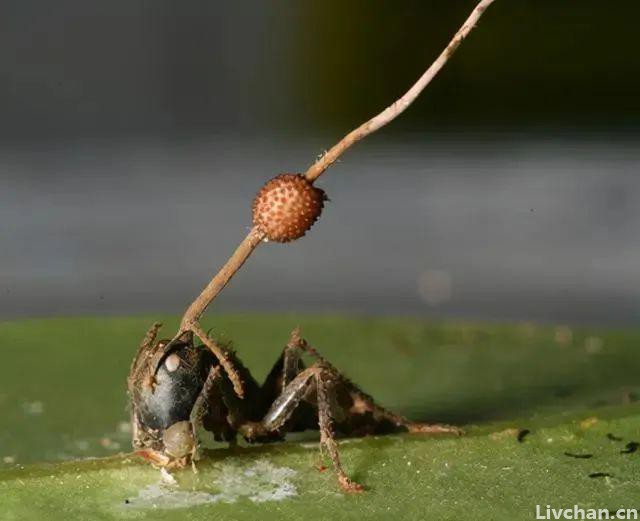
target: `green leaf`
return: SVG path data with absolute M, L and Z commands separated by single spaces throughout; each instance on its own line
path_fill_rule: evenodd
M 214 317 L 209 321 L 217 338 L 233 341 L 238 353 L 259 379 L 264 377 L 294 326 L 299 325 L 309 342 L 383 404 L 417 419 L 464 423 L 470 430 L 465 438 L 433 438 L 405 435 L 341 441 L 341 453 L 347 473 L 367 487 L 365 494 L 350 496 L 340 493 L 331 470 L 317 470 L 323 464 L 314 433 L 270 446 L 229 449 L 212 445 L 198 465 L 198 473 L 187 470 L 173 474 L 178 483 L 169 485 L 157 470 L 127 454 L 130 447 L 124 383 L 136 345 L 154 318 L 35 320 L 0 324 L 0 346 L 3 356 L 3 380 L 0 397 L 0 519 L 362 519 L 512 519 L 535 518 L 535 507 L 636 508 L 640 490 L 640 453 L 625 448 L 640 437 L 640 407 L 635 402 L 638 391 L 637 332 L 540 327 L 529 324 L 510 326 L 457 323 L 427 323 L 416 320 L 251 315 Z M 177 324 L 175 317 L 166 320 L 165 335 L 170 336 Z

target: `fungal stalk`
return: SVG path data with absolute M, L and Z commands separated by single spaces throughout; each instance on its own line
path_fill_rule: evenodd
M 436 76 L 474 28 L 484 12 L 495 0 L 482 0 L 476 6 L 446 47 L 430 66 L 405 94 L 378 114 L 350 132 L 309 167 L 304 174 L 285 174 L 268 181 L 254 200 L 253 227 L 223 266 L 191 304 L 184 314 L 179 329 L 171 343 L 178 342 L 181 336 L 189 332 L 198 336 L 221 361 L 223 366 L 235 384 L 236 391 L 241 397 L 244 392 L 232 367 L 225 364 L 228 357 L 225 349 L 209 337 L 200 326 L 199 320 L 203 313 L 260 244 L 267 241 L 287 242 L 303 235 L 319 217 L 324 199 L 324 193 L 311 185 L 354 144 L 392 121 L 407 109 Z

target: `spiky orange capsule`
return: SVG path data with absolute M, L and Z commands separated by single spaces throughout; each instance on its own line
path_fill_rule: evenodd
M 321 214 L 326 196 L 324 191 L 315 187 L 303 175 L 286 173 L 277 176 L 268 181 L 257 194 L 253 202 L 253 222 L 266 236 L 269 240 L 277 242 L 288 242 L 302 237 L 311 227 Z

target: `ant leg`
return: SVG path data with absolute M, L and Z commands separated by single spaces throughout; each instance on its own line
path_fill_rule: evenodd
M 307 369 L 305 369 L 296 376 L 275 399 L 261 421 L 262 426 L 268 431 L 278 431 L 285 427 L 285 423 L 290 420 L 293 414 L 305 399 L 309 400 L 313 393 L 313 388 L 314 378 L 319 369 L 315 365 Z
M 266 401 L 264 405 L 264 413 L 268 410 L 275 399 L 284 391 L 287 386 L 299 373 L 305 369 L 305 365 L 302 359 L 303 352 L 327 366 L 331 365 L 323 358 L 300 337 L 300 328 L 296 328 L 291 332 L 290 337 L 281 354 L 271 369 L 261 388 L 261 392 Z
M 455 426 L 414 422 L 377 404 L 374 399 L 346 377 L 305 340 L 301 338 L 299 329 L 293 329 L 289 341 L 282 354 L 272 369 L 263 386 L 263 410 L 267 411 L 272 403 L 284 390 L 286 386 L 304 367 L 300 356 L 305 352 L 333 374 L 338 386 L 340 401 L 347 416 L 346 421 L 340 423 L 340 430 L 348 434 L 373 434 L 404 430 L 412 433 L 431 434 L 447 434 L 462 435 L 463 430 Z M 291 430 L 302 430 L 313 427 L 316 420 L 312 410 L 305 413 L 301 411 L 296 425 L 290 425 Z
M 131 368 L 132 369 L 138 365 L 141 355 L 149 350 L 153 347 L 158 332 L 162 325 L 160 322 L 155 322 L 149 329 L 146 333 L 143 339 L 140 344 L 137 352 L 133 360 Z
M 145 370 L 149 372 L 147 361 L 157 352 L 156 338 L 162 324 L 156 321 L 149 329 L 142 340 L 132 361 L 129 374 L 127 378 L 127 387 L 129 395 L 132 399 L 136 390 L 136 385 L 140 379 L 147 384 L 153 384 L 153 378 L 148 374 L 145 376 L 141 376 Z M 131 414 L 131 422 L 133 431 L 132 436 L 132 442 L 134 447 L 139 448 L 145 446 L 145 434 L 139 430 L 139 423 L 135 407 L 132 407 Z
M 360 492 L 364 490 L 363 486 L 349 478 L 344 471 L 340 459 L 338 449 L 338 445 L 335 439 L 333 425 L 332 404 L 336 402 L 332 395 L 332 388 L 331 373 L 321 370 L 315 374 L 317 390 L 318 416 L 321 440 L 321 444 L 326 447 L 338 478 L 339 483 L 343 490 L 347 492 Z
M 375 423 L 381 424 L 387 422 L 410 433 L 423 434 L 452 434 L 458 436 L 464 435 L 464 430 L 456 426 L 444 424 L 432 424 L 412 421 L 404 416 L 389 410 L 376 403 L 373 397 L 363 391 L 352 382 L 341 375 L 339 375 L 342 379 L 342 383 L 349 394 L 351 399 L 351 406 L 349 410 L 350 416 L 353 421 L 357 416 L 370 415 Z
M 261 413 L 259 417 L 262 418 L 269 409 L 274 400 L 284 391 L 287 386 L 305 367 L 301 358 L 302 352 L 299 343 L 299 332 L 296 328 L 291 334 L 288 342 L 283 349 L 281 354 L 276 361 L 261 387 L 261 404 L 260 408 Z
M 233 352 L 218 343 L 207 334 L 198 323 L 192 323 L 190 331 L 199 337 L 203 343 L 212 353 L 216 357 L 228 376 L 238 397 L 243 398 L 257 386 L 246 368 L 242 365 Z
M 334 407 L 333 384 L 335 380 L 333 372 L 319 363 L 302 371 L 287 385 L 285 389 L 275 400 L 261 422 L 248 422 L 240 428 L 240 432 L 251 441 L 260 441 L 263 436 L 268 433 L 277 433 L 281 430 L 285 430 L 286 424 L 292 417 L 297 408 L 313 399 L 314 392 L 317 405 L 317 425 L 319 425 L 322 446 L 326 448 L 331 459 L 341 487 L 348 492 L 359 492 L 363 490 L 362 486 L 349 479 L 344 471 L 339 457 L 338 446 L 334 436 L 333 423 Z
M 298 337 L 298 345 L 301 350 L 312 356 L 329 369 L 345 390 L 349 393 L 352 404 L 349 411 L 352 415 L 370 414 L 376 422 L 386 421 L 411 433 L 430 434 L 449 434 L 460 435 L 464 434 L 463 429 L 455 426 L 443 424 L 431 424 L 412 421 L 377 404 L 373 397 L 363 391 L 355 384 L 343 375 L 302 338 Z
M 189 418 L 192 431 L 193 440 L 194 440 L 191 456 L 192 468 L 196 472 L 195 462 L 198 458 L 199 441 L 197 433 L 198 426 L 203 424 L 203 418 L 207 415 L 211 415 L 211 407 L 216 403 L 209 400 L 218 381 L 222 376 L 222 371 L 219 365 L 210 369 L 202 389 L 195 402 Z
M 300 406 L 309 405 L 302 401 L 313 393 L 311 386 L 316 368 L 312 367 L 302 371 L 274 398 L 266 395 L 262 397 L 262 401 L 269 399 L 270 403 L 264 408 L 260 416 L 238 426 L 238 432 L 250 443 L 258 442 L 262 443 L 284 438 L 282 432 L 293 430 L 290 425 L 285 426 Z M 312 429 L 317 425 L 309 424 L 303 427 Z
M 162 326 L 162 324 L 156 321 L 149 329 L 142 340 L 132 362 L 130 369 L 128 383 L 129 389 L 131 392 L 134 381 L 134 376 L 140 371 L 143 361 L 149 359 L 157 350 L 155 342 L 158 332 Z

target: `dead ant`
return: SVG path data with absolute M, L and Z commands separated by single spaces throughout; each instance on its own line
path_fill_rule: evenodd
M 453 426 L 415 423 L 376 404 L 373 399 L 345 377 L 294 331 L 264 383 L 260 386 L 233 352 L 217 343 L 202 329 L 199 320 L 205 310 L 259 245 L 267 241 L 285 243 L 302 237 L 319 217 L 327 199 L 324 192 L 312 185 L 349 147 L 393 120 L 407 108 L 438 73 L 475 26 L 483 12 L 495 0 L 481 0 L 445 49 L 410 89 L 399 99 L 380 113 L 348 134 L 314 162 L 304 174 L 281 174 L 266 183 L 253 201 L 253 227 L 228 260 L 188 308 L 173 339 L 155 341 L 161 324 L 154 324 L 141 343 L 128 377 L 128 388 L 132 406 L 133 444 L 138 453 L 162 468 L 181 468 L 193 463 L 197 455 L 198 441 L 195 429 L 200 425 L 213 434 L 215 440 L 234 443 L 238 433 L 251 444 L 282 440 L 287 433 L 319 428 L 321 448 L 327 449 L 342 489 L 351 492 L 362 491 L 362 486 L 348 478 L 341 465 L 335 433 L 351 436 L 397 432 L 461 434 L 461 430 Z M 302 359 L 304 353 L 315 361 L 306 369 Z M 194 345 L 196 335 L 205 345 Z
M 132 407 L 133 445 L 139 454 L 161 468 L 182 468 L 195 462 L 198 443 L 196 430 L 199 425 L 213 434 L 214 440 L 234 443 L 238 433 L 249 443 L 265 443 L 283 440 L 286 433 L 315 429 L 320 430 L 320 446 L 326 448 L 342 488 L 349 492 L 359 492 L 364 488 L 347 476 L 341 464 L 335 434 L 354 436 L 400 432 L 435 434 L 447 433 L 459 435 L 463 431 L 453 426 L 413 422 L 380 406 L 336 369 L 301 337 L 298 330 L 293 331 L 287 344 L 263 384 L 259 385 L 233 351 L 223 348 L 226 366 L 205 345 L 194 345 L 193 333 L 185 333 L 177 341 L 155 340 L 161 324 L 154 324 L 145 337 L 133 362 L 128 380 L 128 387 Z M 304 353 L 316 361 L 306 369 L 302 359 Z M 242 398 L 235 389 L 233 378 L 241 383 Z M 232 377 L 226 373 L 229 366 L 236 372 Z

